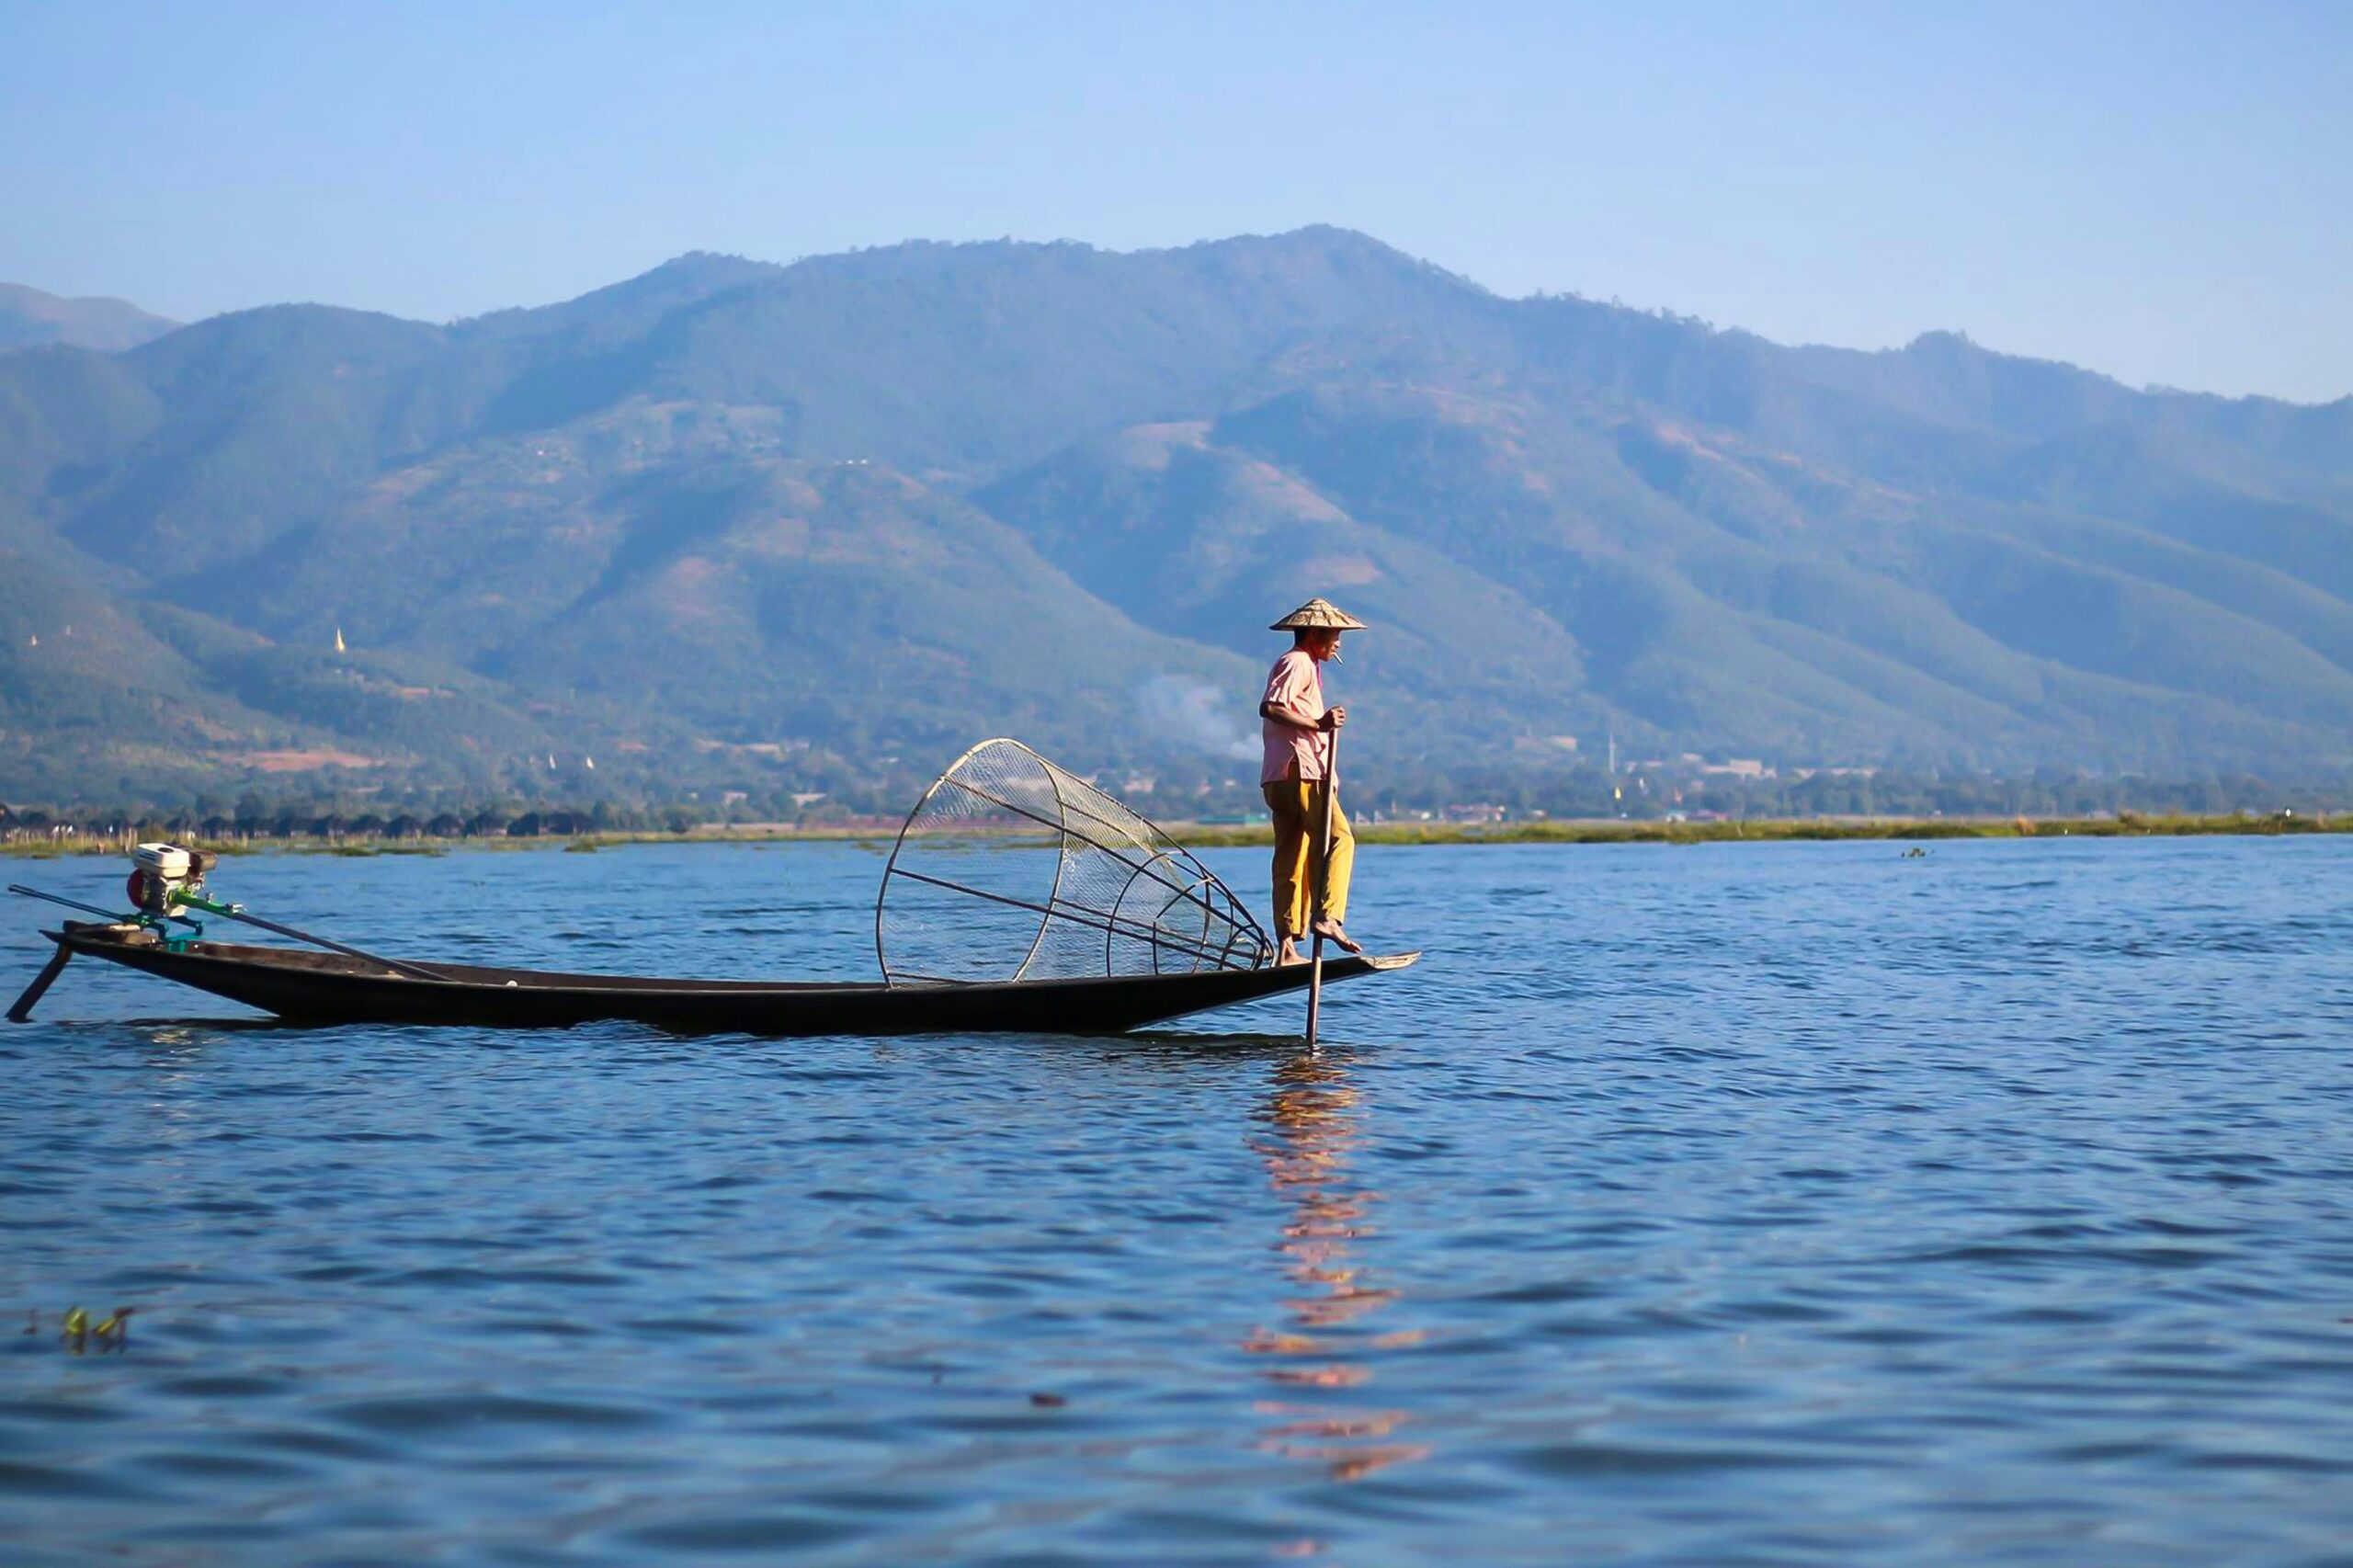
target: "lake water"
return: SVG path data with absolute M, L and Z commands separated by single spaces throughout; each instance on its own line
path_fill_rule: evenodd
M 0 1558 L 11 1563 L 1311 1562 L 2318 1562 L 2353 1560 L 2353 839 L 1944 843 L 1915 860 L 1893 844 L 1367 849 L 1353 924 L 1380 946 L 1427 948 L 1421 967 L 1334 991 L 1320 1058 L 1294 1048 L 1299 1006 L 1267 1004 L 1139 1039 L 677 1040 L 630 1026 L 548 1033 L 256 1027 L 225 1004 L 90 963 L 70 969 L 31 1026 L 0 1028 Z M 841 845 L 233 860 L 215 883 L 258 912 L 394 951 L 650 972 L 868 978 L 877 853 Z M 70 1305 L 137 1308 L 124 1350 L 73 1354 L 57 1330 Z M 0 984 L 11 997 L 39 960 L 38 905 L 8 900 L 0 927 Z M 8 862 L 10 878 L 104 901 L 115 861 Z M 1262 853 L 1208 857 L 1259 903 Z

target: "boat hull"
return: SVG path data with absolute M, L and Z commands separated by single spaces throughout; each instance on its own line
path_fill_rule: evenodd
M 563 1028 L 604 1020 L 631 1021 L 679 1032 L 789 1036 L 917 1034 L 949 1032 L 1115 1033 L 1308 987 L 1308 964 L 1197 973 L 993 983 L 903 985 L 769 983 L 630 978 L 430 963 L 435 979 L 415 979 L 360 960 L 275 948 L 201 942 L 176 952 L 135 928 L 70 923 L 50 938 L 74 956 L 100 960 L 204 991 L 292 1021 L 321 1023 L 371 1022 L 514 1028 Z M 1323 973 L 1327 983 L 1410 965 L 1419 954 L 1327 960 Z

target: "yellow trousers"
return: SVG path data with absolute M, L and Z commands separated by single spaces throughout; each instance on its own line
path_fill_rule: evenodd
M 1326 787 L 1323 781 L 1285 780 L 1262 784 L 1262 792 L 1272 813 L 1275 839 L 1272 866 L 1274 915 L 1279 937 L 1298 938 L 1305 935 L 1314 910 L 1316 886 L 1324 869 L 1319 853 Z M 1353 836 L 1344 813 L 1335 802 L 1325 912 L 1333 920 L 1345 923 L 1353 860 Z

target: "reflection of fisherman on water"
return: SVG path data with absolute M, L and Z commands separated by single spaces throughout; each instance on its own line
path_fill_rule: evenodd
M 1365 1218 L 1381 1195 L 1350 1186 L 1348 1153 L 1364 1141 L 1358 1092 L 1332 1055 L 1302 1054 L 1279 1066 L 1264 1115 L 1274 1136 L 1256 1143 L 1277 1193 L 1293 1205 L 1277 1249 L 1286 1257 L 1282 1272 L 1303 1290 L 1283 1301 L 1290 1321 L 1283 1329 L 1258 1328 L 1242 1345 L 1245 1350 L 1272 1359 L 1261 1375 L 1308 1398 L 1307 1391 L 1351 1388 L 1370 1382 L 1374 1374 L 1363 1353 L 1412 1346 L 1423 1337 L 1417 1330 L 1364 1335 L 1358 1322 L 1395 1300 L 1398 1292 L 1368 1284 L 1355 1244 L 1377 1233 Z M 1424 1457 L 1427 1446 L 1381 1442 L 1408 1419 L 1404 1412 L 1267 1400 L 1256 1406 L 1260 1413 L 1285 1418 L 1267 1429 L 1263 1446 L 1271 1451 L 1328 1464 L 1335 1480 L 1354 1480 L 1382 1467 Z

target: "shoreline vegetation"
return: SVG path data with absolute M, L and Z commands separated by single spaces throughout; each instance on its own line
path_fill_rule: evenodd
M 1356 824 L 1358 844 L 1385 846 L 1651 844 L 1675 846 L 1724 843 L 1818 842 L 2234 835 L 2270 836 L 2353 833 L 2353 812 L 2181 814 L 2123 812 L 2109 815 L 2050 818 L 1950 818 L 1877 817 L 1687 821 L 1607 819 L 1540 819 L 1498 823 L 1381 822 Z M 886 846 L 897 838 L 898 825 L 749 824 L 698 825 L 682 832 L 657 829 L 526 836 L 391 837 L 378 835 L 193 836 L 175 838 L 162 827 L 133 827 L 97 833 L 23 834 L 0 844 L 0 856 L 37 859 L 124 853 L 135 843 L 164 839 L 228 854 L 260 853 L 317 854 L 358 858 L 384 855 L 438 856 L 458 850 L 559 849 L 582 853 L 641 844 L 771 844 L 845 842 Z M 1273 830 L 1266 824 L 1176 824 L 1166 826 L 1172 837 L 1194 849 L 1270 846 Z M 1029 835 L 1007 834 L 1009 843 Z

